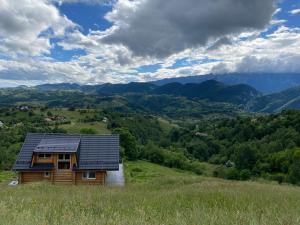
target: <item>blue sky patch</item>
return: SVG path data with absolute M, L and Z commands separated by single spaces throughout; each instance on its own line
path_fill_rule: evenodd
M 87 34 L 88 34 L 90 30 L 105 30 L 111 27 L 113 25 L 103 17 L 108 13 L 108 12 L 112 10 L 112 6 L 106 5 L 94 5 L 79 3 L 75 4 L 62 4 L 59 8 L 62 14 L 66 15 L 69 19 L 81 26 L 82 30 L 82 33 Z
M 161 64 L 160 64 L 154 64 L 150 65 L 145 65 L 134 69 L 139 73 L 152 73 L 156 72 L 163 67 L 161 67 Z
M 56 61 L 65 62 L 69 61 L 75 58 L 75 57 L 87 55 L 85 51 L 81 49 L 65 50 L 60 46 L 56 45 L 55 46 L 51 51 L 50 57 L 56 60 Z
M 211 59 L 210 59 L 206 57 L 206 58 L 194 60 L 188 60 L 188 58 L 184 58 L 176 60 L 176 62 L 171 66 L 167 68 L 169 69 L 176 69 L 182 67 L 186 67 L 195 65 L 204 64 L 215 62 L 220 62 L 223 60 Z

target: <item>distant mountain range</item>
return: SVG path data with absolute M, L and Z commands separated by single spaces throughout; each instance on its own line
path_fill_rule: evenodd
M 169 95 L 186 97 L 190 99 L 194 98 L 201 99 L 206 99 L 211 101 L 220 102 L 226 102 L 239 105 L 241 104 L 245 104 L 254 99 L 262 95 L 255 89 L 248 85 L 243 84 L 233 85 L 226 85 L 223 83 L 213 80 L 209 80 L 201 83 L 191 83 L 187 84 L 175 83 L 170 83 L 160 86 L 158 86 L 152 83 L 137 83 L 137 82 L 125 84 L 105 84 L 101 85 L 91 86 L 86 85 L 82 86 L 75 84 L 68 84 L 64 83 L 60 84 L 48 84 L 36 86 L 35 88 L 40 91 L 51 91 L 66 90 L 81 91 L 87 93 L 95 93 L 105 95 L 130 93 L 141 94 L 164 95 Z
M 292 74 L 286 75 L 262 74 L 256 77 L 257 82 L 255 82 L 258 86 L 266 88 L 272 83 L 279 86 L 272 88 L 272 93 L 276 89 L 292 86 L 292 87 L 276 93 L 266 94 L 247 84 L 236 84 L 232 85 L 227 83 L 236 83 L 238 80 L 233 80 L 232 75 L 219 75 L 214 77 L 228 81 L 222 82 L 214 80 L 207 80 L 201 83 L 200 81 L 212 76 L 196 77 L 177 78 L 146 83 L 138 83 L 136 82 L 125 84 L 82 85 L 65 83 L 57 84 L 45 84 L 32 87 L 21 86 L 14 89 L 21 91 L 13 97 L 13 93 L 5 92 L 4 89 L 0 89 L 0 99 L 7 104 L 16 100 L 20 101 L 25 100 L 19 96 L 27 96 L 26 92 L 38 97 L 38 92 L 43 92 L 48 93 L 44 96 L 49 96 L 51 92 L 58 92 L 62 91 L 67 92 L 79 92 L 83 95 L 100 96 L 121 96 L 127 99 L 130 94 L 143 96 L 143 105 L 147 105 L 147 96 L 161 96 L 166 95 L 175 97 L 184 97 L 190 100 L 226 103 L 232 104 L 236 106 L 241 107 L 248 111 L 257 112 L 278 112 L 284 109 L 300 109 L 300 74 Z M 249 83 L 254 81 L 255 75 L 237 75 L 241 81 L 245 80 Z M 136 99 L 133 102 L 131 99 L 131 105 L 135 104 L 135 107 L 139 107 L 135 103 Z M 293 87 L 298 81 L 299 76 L 299 87 Z M 42 101 L 45 97 L 40 97 L 38 101 Z M 267 77 L 263 83 L 262 76 Z M 69 98 L 72 99 L 72 94 L 68 94 Z M 194 81 L 194 83 L 189 83 L 186 81 Z M 151 108 L 155 105 L 153 100 Z M 285 75 L 287 80 L 283 81 Z M 164 98 L 169 100 L 173 98 Z M 180 81 L 178 82 L 170 82 L 172 81 Z M 167 102 L 163 102 L 167 106 Z M 270 79 L 269 83 L 266 81 Z
M 191 83 L 201 83 L 208 80 L 214 80 L 230 85 L 241 84 L 245 84 L 249 85 L 253 87 L 260 92 L 265 94 L 269 94 L 279 92 L 293 87 L 300 86 L 300 73 L 287 73 L 289 74 L 281 73 L 237 73 L 230 73 L 232 74 L 216 75 L 212 75 L 194 76 L 173 78 L 160 80 L 152 82 L 153 84 L 160 85 L 164 85 L 169 83 L 173 83 L 175 82 L 184 84 Z
M 137 83 L 133 82 L 126 85 L 122 84 L 106 84 L 91 86 L 93 85 L 85 85 L 81 86 L 77 84 L 47 84 L 36 86 L 40 89 L 45 91 L 52 90 L 52 91 L 66 89 L 78 90 L 91 91 L 102 90 L 102 92 L 107 92 L 109 93 L 116 92 L 120 93 L 122 89 L 124 93 L 131 90 L 136 91 L 139 87 L 141 92 L 143 91 L 147 92 L 156 86 L 160 86 L 171 83 L 189 84 L 191 83 L 195 84 L 210 80 L 215 80 L 223 83 L 229 85 L 246 84 L 253 87 L 260 92 L 264 94 L 270 94 L 280 92 L 287 89 L 295 87 L 300 86 L 300 73 L 290 73 L 286 74 L 282 73 L 281 74 L 267 73 L 255 73 L 251 74 L 247 73 L 231 73 L 233 74 L 215 75 L 208 75 L 194 76 L 165 79 L 160 80 L 147 83 Z

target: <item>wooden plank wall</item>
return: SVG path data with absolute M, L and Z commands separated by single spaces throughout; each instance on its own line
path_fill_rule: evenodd
M 76 172 L 76 180 L 75 184 L 81 184 L 98 185 L 104 185 L 105 183 L 106 176 L 106 172 L 104 171 L 100 171 L 102 172 L 96 172 L 96 179 L 92 180 L 83 179 L 83 172 Z
M 83 172 L 68 172 L 68 174 L 61 173 L 61 174 L 57 173 L 53 173 L 53 170 L 50 177 L 48 178 L 44 177 L 44 172 L 20 172 L 19 175 L 19 179 L 20 183 L 39 182 L 43 181 L 47 181 L 51 182 L 55 184 L 59 183 L 64 184 L 78 184 L 99 185 L 103 185 L 105 184 L 106 176 L 106 171 L 96 172 L 96 179 L 94 180 L 83 179 Z M 72 173 L 74 173 L 73 177 Z
M 71 170 L 59 170 L 54 172 L 53 173 L 53 179 L 54 177 L 53 182 L 55 184 L 73 184 L 74 182 L 73 176 L 74 172 Z
M 77 160 L 76 155 L 75 153 L 71 154 L 71 169 L 69 170 L 57 170 L 57 166 L 58 154 L 53 154 L 52 153 L 51 158 L 45 159 L 40 158 L 36 155 L 38 154 L 33 155 L 33 163 L 52 163 L 54 164 L 54 168 L 51 172 L 50 170 L 51 176 L 48 178 L 44 177 L 44 172 L 20 172 L 19 175 L 19 179 L 20 183 L 36 182 L 41 181 L 49 181 L 52 183 L 57 184 L 82 184 L 101 185 L 105 185 L 106 171 L 96 172 L 96 178 L 95 180 L 91 180 L 83 179 L 82 176 L 83 172 L 81 171 L 77 172 L 73 172 L 72 169 L 73 164 L 77 165 Z
M 21 183 L 38 182 L 45 181 L 49 181 L 51 180 L 51 176 L 47 178 L 48 177 L 44 177 L 44 172 L 21 172 L 19 175 L 20 181 Z

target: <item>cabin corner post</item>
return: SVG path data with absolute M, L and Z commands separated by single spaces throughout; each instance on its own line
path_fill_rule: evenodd
M 76 173 L 77 172 L 73 171 L 73 184 L 76 185 Z
M 107 171 L 104 171 L 103 184 L 104 185 L 106 185 L 106 183 Z
M 54 184 L 54 172 L 56 171 L 52 170 L 51 175 L 51 183 Z
M 18 179 L 18 183 L 22 184 L 23 180 L 22 179 L 22 172 L 17 172 Z

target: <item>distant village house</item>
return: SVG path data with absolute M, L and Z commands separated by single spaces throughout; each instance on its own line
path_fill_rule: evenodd
M 44 121 L 48 123 L 55 122 L 63 123 L 68 122 L 67 118 L 63 116 L 59 116 L 55 115 L 57 116 L 49 116 L 44 118 Z
M 102 121 L 104 123 L 108 123 L 108 118 L 106 117 L 104 117 Z
M 21 111 L 27 111 L 31 108 L 29 106 L 23 105 L 25 106 L 20 106 L 17 108 Z
M 196 131 L 195 136 L 202 137 L 208 137 L 208 134 L 207 133 L 197 132 Z

